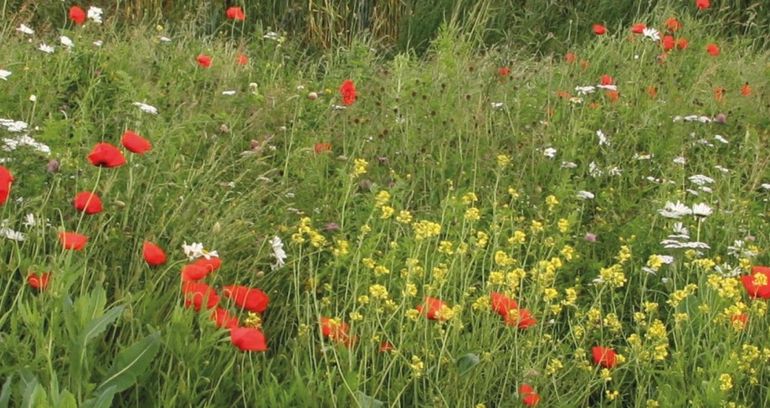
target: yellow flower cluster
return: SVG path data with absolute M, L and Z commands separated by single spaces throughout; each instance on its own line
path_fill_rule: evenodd
M 412 227 L 415 233 L 415 239 L 420 241 L 437 236 L 441 233 L 441 225 L 437 223 L 425 220 L 420 220 L 412 224 Z
M 368 162 L 364 159 L 354 159 L 354 167 L 352 175 L 355 178 L 367 173 L 368 166 Z
M 308 238 L 313 247 L 320 248 L 326 244 L 326 238 L 313 228 L 311 218 L 307 217 L 302 217 L 296 231 L 292 236 L 292 242 L 299 244 L 304 244 Z

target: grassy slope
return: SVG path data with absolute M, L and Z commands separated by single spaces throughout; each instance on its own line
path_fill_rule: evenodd
M 298 59 L 301 49 L 289 42 L 200 40 L 179 32 L 168 45 L 156 40 L 162 33 L 142 27 L 119 35 L 99 25 L 65 30 L 77 48 L 48 55 L 33 49 L 39 41 L 55 42 L 53 34 L 32 41 L 5 27 L 0 65 L 14 74 L 1 84 L 0 117 L 29 121 L 33 137 L 49 145 L 62 166 L 58 174 L 45 173 L 46 158 L 23 149 L 4 155 L 16 178 L 12 198 L 25 197 L 0 207 L 0 217 L 19 230 L 27 212 L 50 220 L 51 225 L 34 227 L 23 244 L 3 239 L 0 252 L 1 377 L 13 376 L 13 402 L 35 393 L 33 374 L 50 402 L 68 388 L 79 402 L 92 398 L 118 353 L 158 329 L 162 347 L 138 383 L 114 400 L 121 405 L 182 406 L 265 406 L 350 405 L 357 391 L 394 405 L 517 406 L 516 386 L 525 381 L 534 385 L 548 406 L 610 405 L 606 390 L 620 390 L 616 405 L 642 405 L 650 398 L 675 407 L 689 400 L 711 405 L 723 400 L 755 404 L 767 398 L 763 365 L 753 360 L 759 385 L 750 385 L 751 373 L 734 356 L 746 344 L 765 347 L 768 327 L 757 304 L 739 297 L 723 299 L 705 282 L 713 271 L 676 252 L 676 262 L 652 277 L 641 270 L 650 254 L 669 254 L 658 243 L 670 233 L 672 222 L 656 214 L 666 201 L 706 202 L 716 211 L 704 222 L 684 221 L 711 249 L 702 256 L 737 265 L 726 246 L 751 234 L 760 250 L 768 246 L 767 205 L 768 160 L 768 55 L 744 52 L 744 43 L 713 40 L 697 20 L 683 20 L 690 47 L 658 64 L 659 47 L 639 38 L 603 37 L 575 50 L 579 61 L 568 65 L 560 56 L 535 60 L 506 48 L 478 51 L 460 34 L 447 29 L 422 60 L 405 55 L 382 61 L 362 43 L 313 59 Z M 200 241 L 219 252 L 226 264 L 206 281 L 216 287 L 236 283 L 262 287 L 272 298 L 263 322 L 271 350 L 263 355 L 237 352 L 226 334 L 183 306 L 178 285 L 182 242 Z M 487 290 L 513 289 L 495 282 L 492 273 L 520 266 L 528 272 L 515 294 L 540 322 L 525 332 L 506 327 L 494 313 L 471 307 Z M 117 142 L 127 127 L 152 139 L 155 150 L 119 169 L 95 169 L 85 159 L 94 142 Z M 442 237 L 419 242 L 408 225 L 381 218 L 373 196 L 383 188 L 391 192 L 391 207 L 442 224 Z M 668 358 L 651 363 L 628 345 L 628 336 L 645 333 L 655 315 L 667 326 Z M 577 105 L 558 97 L 557 91 L 597 83 L 602 73 L 614 76 L 622 96 L 614 104 L 601 91 Z M 349 350 L 322 340 L 316 322 L 321 315 L 350 321 L 358 346 Z M 592 345 L 612 345 L 627 358 L 605 385 L 597 370 L 586 366 Z M 455 317 L 443 325 L 407 316 L 426 294 L 458 306 Z M 622 266 L 627 282 L 616 289 L 591 284 L 601 268 L 611 265 L 623 242 L 631 246 L 633 257 Z M 321 248 L 290 243 L 302 212 L 319 232 L 329 221 L 342 225 L 338 232 L 322 232 L 328 242 Z M 126 307 L 117 320 L 80 350 L 75 346 L 91 318 L 101 315 L 100 304 Z M 72 195 L 95 187 L 106 201 L 105 213 L 82 218 L 69 206 Z M 158 270 L 146 267 L 139 254 L 144 238 L 163 244 L 172 262 Z M 61 252 L 55 230 L 76 228 L 92 237 L 83 253 Z M 720 314 L 740 298 L 752 309 L 747 329 L 735 332 Z M 333 110 L 340 82 L 355 79 L 360 99 L 346 110 Z M 282 236 L 289 252 L 288 266 L 271 272 L 270 237 Z M 53 271 L 50 290 L 38 295 L 24 283 L 28 271 Z M 673 115 L 726 113 L 727 124 L 673 123 Z M 694 197 L 685 192 L 694 173 L 716 178 L 712 193 Z M 479 197 L 480 221 L 466 221 L 462 196 L 471 191 Z M 693 282 L 699 289 L 676 309 L 666 304 L 670 294 Z M 375 283 L 388 287 L 390 301 L 357 302 Z M 460 374 L 453 361 L 468 352 L 480 356 L 480 366 Z M 661 310 L 644 324 L 633 321 L 645 301 L 658 302 Z M 621 329 L 592 323 L 590 309 L 619 317 Z M 438 239 L 470 246 L 466 255 L 438 253 Z M 575 305 L 549 316 L 571 286 L 580 292 Z M 555 277 L 543 277 L 547 260 L 557 256 L 564 262 Z M 130 103 L 141 100 L 159 107 L 159 116 L 143 114 Z M 369 161 L 368 173 L 354 178 L 351 174 L 356 157 Z M 201 52 L 214 56 L 211 69 L 197 68 L 193 58 Z M 722 56 L 710 58 L 703 49 L 712 40 L 720 42 Z M 334 241 L 349 240 L 349 254 L 333 256 Z M 362 266 L 367 257 L 391 271 L 384 275 Z M 495 264 L 498 249 L 518 260 L 509 266 Z M 735 388 L 722 392 L 718 376 L 731 373 Z M 377 351 L 381 340 L 391 341 L 399 352 L 385 355 Z M 507 243 L 516 229 L 528 233 L 523 246 Z M 253 140 L 266 143 L 261 153 L 243 155 Z M 332 153 L 314 155 L 316 142 L 332 143 Z M 567 244 L 580 256 L 570 263 L 559 253 Z M 599 146 L 595 132 L 601 128 L 611 139 L 611 146 Z M 586 202 L 574 198 L 578 190 L 592 191 L 597 198 Z M 237 51 L 250 55 L 247 68 L 234 64 Z M 741 97 L 739 89 L 746 80 L 754 87 L 752 96 Z M 418 259 L 424 273 L 406 267 L 407 258 Z M 513 159 L 505 169 L 495 163 L 500 153 Z M 569 231 L 560 232 L 556 224 L 562 218 L 572 221 Z M 545 224 L 543 233 L 530 232 L 532 219 Z M 601 177 L 588 174 L 591 161 L 605 172 Z M 508 79 L 496 75 L 501 64 L 512 68 Z M 715 87 L 727 88 L 725 100 L 714 100 Z M 543 300 L 547 288 L 558 289 L 558 299 Z M 549 210 L 544 200 L 551 194 L 561 202 Z M 555 160 L 542 156 L 546 147 L 557 148 Z M 689 313 L 690 321 L 675 323 L 675 313 Z M 634 154 L 654 154 L 652 161 L 634 160 Z M 598 235 L 596 244 L 583 240 L 586 231 Z M 490 236 L 488 244 L 480 246 L 478 230 Z M 575 161 L 577 169 L 559 168 L 562 161 Z M 717 133 L 731 141 L 726 146 L 712 139 Z M 684 167 L 673 162 L 677 155 L 688 158 Z M 659 184 L 647 181 L 647 176 L 673 181 Z M 412 282 L 418 294 L 401 294 Z M 307 99 L 308 91 L 320 92 L 318 101 Z M 764 249 L 753 263 L 768 262 Z M 351 311 L 361 313 L 362 321 L 351 321 Z M 614 166 L 623 170 L 619 176 L 607 175 Z M 647 87 L 656 86 L 657 97 L 648 96 Z M 565 366 L 549 374 L 557 359 Z M 68 316 L 68 298 L 77 305 Z M 647 21 L 661 28 L 662 17 Z M 103 38 L 101 49 L 89 44 Z M 714 165 L 731 169 L 723 175 Z

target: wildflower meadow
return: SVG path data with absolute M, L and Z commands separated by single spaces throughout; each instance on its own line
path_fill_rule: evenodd
M 147 12 L 138 20 L 106 2 L 5 2 L 0 27 L 0 408 L 7 407 L 667 407 L 760 407 L 770 405 L 770 52 L 755 21 L 770 21 L 766 5 L 714 0 L 669 0 L 646 8 L 630 6 L 622 19 L 568 20 L 538 41 L 524 33 L 495 31 L 447 13 L 425 48 L 389 47 L 384 37 L 350 31 L 344 42 L 316 41 L 265 23 L 264 16 L 236 1 L 170 19 Z M 731 29 L 737 3 L 753 16 L 742 31 Z M 494 18 L 494 2 L 480 0 L 473 11 Z

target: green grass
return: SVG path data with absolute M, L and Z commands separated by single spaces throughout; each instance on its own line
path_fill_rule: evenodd
M 689 13 L 680 17 L 689 46 L 659 62 L 660 45 L 629 34 L 625 21 L 606 21 L 610 36 L 593 38 L 581 25 L 581 43 L 559 37 L 578 58 L 570 65 L 560 53 L 535 57 L 510 41 L 482 47 L 484 30 L 478 24 L 445 24 L 422 56 L 407 51 L 385 59 L 362 37 L 323 53 L 309 53 L 295 37 L 280 43 L 221 27 L 216 35 L 202 37 L 191 19 L 164 28 L 148 22 L 127 28 L 112 23 L 40 31 L 31 38 L 15 31 L 22 14 L 0 29 L 0 68 L 13 72 L 0 86 L 0 118 L 29 122 L 28 135 L 51 147 L 50 156 L 25 147 L 0 154 L 15 178 L 9 199 L 0 209 L 5 227 L 27 234 L 24 241 L 0 238 L 0 406 L 463 406 L 522 407 L 519 385 L 530 383 L 541 397 L 540 406 L 761 406 L 769 403 L 767 301 L 750 299 L 738 278 L 722 274 L 729 269 L 745 276 L 752 265 L 768 265 L 770 161 L 765 157 L 770 137 L 770 54 L 755 48 L 759 37 L 722 37 L 712 32 L 717 9 L 707 16 Z M 205 279 L 243 326 L 255 319 L 223 296 L 222 287 L 235 284 L 261 288 L 271 303 L 260 319 L 270 349 L 262 353 L 239 351 L 205 313 L 186 308 L 180 286 L 180 268 L 189 262 L 181 247 L 196 241 L 219 253 L 224 265 Z M 95 142 L 119 143 L 125 129 L 133 129 L 153 142 L 153 151 L 141 156 L 126 152 L 127 165 L 112 169 L 93 167 L 86 158 Z M 508 326 L 489 308 L 491 291 L 506 292 L 538 321 L 526 330 Z M 658 214 L 667 202 L 708 203 L 714 214 L 673 220 Z M 677 221 L 688 229 L 691 240 L 709 244 L 702 252 L 662 247 Z M 91 216 L 77 213 L 70 202 L 78 191 L 96 191 L 104 202 L 104 212 Z M 593 346 L 613 347 L 625 360 L 604 373 L 590 358 Z M 575 100 L 577 86 L 596 85 L 604 73 L 614 77 L 620 96 L 616 102 L 603 89 Z M 168 252 L 168 264 L 152 269 L 141 259 L 143 241 L 156 242 Z M 446 321 L 428 320 L 415 309 L 427 295 L 444 300 Z M 77 230 L 91 238 L 83 251 L 62 250 L 57 232 Z M 324 337 L 319 321 L 324 316 L 350 325 L 345 341 Z M 343 110 L 338 89 L 345 78 L 355 80 L 359 99 Z M 661 29 L 671 10 L 662 5 L 638 20 Z M 725 123 L 674 122 L 674 116 L 725 114 Z M 275 268 L 270 239 L 281 237 L 288 255 L 285 266 Z M 30 272 L 52 272 L 48 288 L 39 292 L 26 283 Z M 655 263 L 656 255 L 672 255 L 675 261 L 651 274 L 642 269 Z M 418 237 L 419 221 L 437 223 L 438 236 Z M 715 179 L 703 192 L 688 177 L 701 174 Z M 204 70 L 194 60 L 201 53 L 213 56 L 213 66 Z M 58 35 L 67 35 L 77 44 L 70 52 L 58 44 Z M 142 112 L 132 103 L 145 102 L 158 108 L 158 116 Z M 722 55 L 712 58 L 704 50 L 711 41 L 720 44 Z M 58 45 L 53 55 L 35 50 L 40 42 Z M 239 52 L 250 56 L 248 66 L 235 64 Z M 330 152 L 315 153 L 316 143 L 330 143 Z M 730 250 L 741 239 L 751 254 Z M 743 312 L 749 317 L 744 327 L 731 320 Z M 58 173 L 45 170 L 54 158 L 61 164 Z M 598 129 L 610 138 L 610 145 L 599 145 Z M 39 224 L 25 227 L 26 214 L 33 214 Z M 595 199 L 579 200 L 578 191 L 593 192 Z M 722 101 L 713 96 L 718 86 L 727 89 Z M 497 75 L 501 65 L 511 68 L 507 78 Z M 0 138 L 19 136 L 0 127 Z M 557 149 L 553 159 L 544 156 L 546 148 Z M 395 349 L 379 351 L 385 340 Z M 746 81 L 752 94 L 740 95 Z

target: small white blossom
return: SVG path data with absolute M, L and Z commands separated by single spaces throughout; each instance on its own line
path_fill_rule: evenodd
M 610 91 L 617 91 L 617 86 L 612 84 L 604 85 L 600 84 L 596 86 L 597 88 Z
M 504 104 L 501 102 L 491 102 L 491 105 L 492 109 L 498 110 L 503 108 Z
M 763 183 L 759 186 L 763 189 L 766 190 L 770 190 L 770 183 Z
M 724 144 L 729 144 L 729 141 L 724 137 L 720 135 L 716 135 L 715 134 L 714 139 Z
M 714 165 L 714 168 L 718 170 L 723 173 L 729 173 L 730 171 L 729 169 L 719 165 Z
M 35 32 L 33 29 L 28 26 L 24 24 L 20 24 L 20 25 L 17 29 L 16 27 L 16 31 L 29 35 L 33 35 Z
M 26 238 L 23 233 L 4 226 L 0 227 L 0 236 L 11 240 L 18 241 L 24 241 Z
M 599 167 L 593 160 L 589 165 L 589 175 L 595 178 L 603 175 L 603 172 Z
M 68 48 L 72 48 L 74 47 L 74 43 L 69 37 L 65 36 L 60 36 L 60 43 L 64 46 Z
M 160 38 L 159 36 L 159 41 L 164 43 L 168 43 L 172 41 L 171 38 L 165 36 L 161 36 Z
M 236 93 L 236 91 L 234 90 L 227 90 L 222 92 L 222 95 L 229 96 L 235 95 Z
M 7 131 L 15 133 L 24 131 L 29 125 L 25 122 L 21 121 L 17 121 L 9 119 L 4 119 L 0 118 L 0 127 L 5 127 Z
M 29 228 L 33 227 L 37 225 L 37 221 L 34 214 L 30 213 L 29 213 L 25 215 L 25 220 L 23 224 L 25 227 Z
M 556 155 L 557 151 L 556 149 L 552 147 L 549 147 L 545 149 L 544 148 L 543 155 L 551 159 L 553 159 Z
M 8 78 L 12 73 L 13 72 L 1 69 L 0 70 L 0 79 L 8 81 L 7 80 Z
M 679 156 L 675 158 L 673 160 L 674 164 L 685 165 L 687 162 L 686 158 Z
M 273 252 L 273 255 L 276 260 L 275 264 L 272 265 L 272 269 L 277 269 L 284 266 L 287 255 L 284 249 L 282 240 L 278 236 L 274 236 L 270 241 Z
M 578 94 L 579 95 L 584 95 L 594 93 L 596 88 L 593 86 L 588 85 L 590 86 L 578 86 L 574 89 Z
M 601 129 L 600 129 L 596 131 L 596 136 L 598 137 L 600 146 L 605 145 L 609 146 L 610 144 L 608 137 L 607 137 Z
M 702 186 L 708 184 L 713 184 L 715 180 L 707 176 L 701 174 L 697 174 L 697 175 L 690 176 L 688 179 L 693 183 L 699 185 L 697 186 Z
M 596 198 L 594 197 L 596 196 L 592 193 L 588 191 L 584 191 L 580 190 L 582 191 L 578 191 L 576 195 L 578 199 L 588 200 Z
M 203 257 L 208 260 L 214 257 L 219 257 L 218 252 L 216 251 L 209 251 L 204 248 L 202 243 L 193 243 L 189 245 L 184 242 L 183 245 L 183 250 L 185 254 L 189 260 L 194 260 L 198 258 Z
M 577 164 L 573 162 L 567 161 L 562 161 L 560 168 L 571 169 L 577 168 Z
M 101 47 L 103 45 L 103 41 L 101 40 L 97 40 L 92 43 L 92 44 L 97 47 Z
M 138 106 L 141 111 L 152 114 L 157 115 L 158 111 L 156 107 L 147 104 L 142 102 L 134 102 L 133 105 Z

